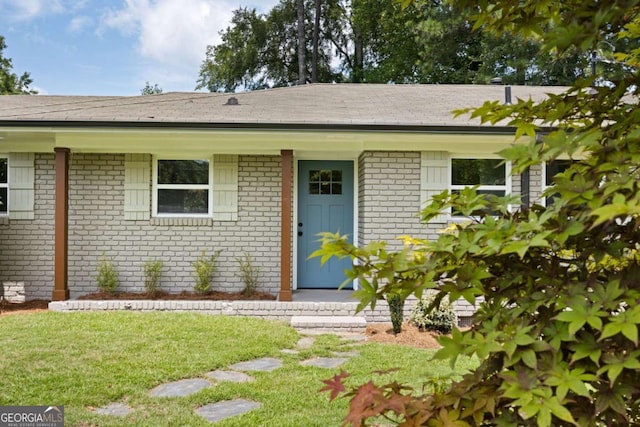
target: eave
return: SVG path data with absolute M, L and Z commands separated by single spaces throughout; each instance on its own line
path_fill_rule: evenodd
M 202 153 L 279 154 L 281 150 L 292 150 L 297 154 L 310 154 L 324 152 L 355 154 L 368 150 L 419 151 L 431 150 L 464 153 L 494 153 L 514 142 L 515 128 L 506 126 L 423 125 L 383 124 L 309 123 L 221 123 L 153 121 L 149 122 L 69 121 L 19 121 L 5 120 L 0 122 L 0 152 L 53 152 L 55 148 L 68 148 L 73 152 L 130 153 L 150 153 L 162 155 L 197 155 Z

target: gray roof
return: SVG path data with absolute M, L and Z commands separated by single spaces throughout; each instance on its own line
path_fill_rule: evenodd
M 348 125 L 429 126 L 478 126 L 480 122 L 464 116 L 454 118 L 451 112 L 456 109 L 479 106 L 486 101 L 505 101 L 505 88 L 498 85 L 392 85 L 370 84 L 310 84 L 308 85 L 231 94 L 174 92 L 147 96 L 80 96 L 10 95 L 0 96 L 0 124 L 30 122 L 72 122 L 112 124 L 124 123 L 173 124 L 199 123 L 245 125 Z M 512 100 L 517 98 L 538 100 L 544 98 L 546 93 L 559 93 L 567 88 L 561 87 L 512 86 Z M 235 97 L 239 105 L 227 105 L 230 97 Z

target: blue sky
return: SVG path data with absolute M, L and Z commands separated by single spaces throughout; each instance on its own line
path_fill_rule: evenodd
M 165 91 L 194 91 L 200 66 L 205 56 L 206 46 L 220 42 L 219 31 L 229 25 L 233 10 L 241 6 L 255 7 L 260 11 L 267 11 L 276 4 L 277 0 L 213 0 L 0 0 L 0 35 L 4 36 L 7 47 L 3 55 L 12 59 L 14 72 L 18 74 L 28 71 L 34 81 L 32 86 L 42 94 L 55 95 L 139 95 L 146 82 L 159 85 Z

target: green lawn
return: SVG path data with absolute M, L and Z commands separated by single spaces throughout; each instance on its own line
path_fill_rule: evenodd
M 258 410 L 220 422 L 215 426 L 337 426 L 346 414 L 347 401 L 342 399 L 329 403 L 328 394 L 316 392 L 324 385 L 320 382 L 340 371 L 300 366 L 298 362 L 314 356 L 327 356 L 332 351 L 356 350 L 361 354 L 349 360 L 342 368 L 352 374 L 353 384 L 359 384 L 372 378 L 371 371 L 399 367 L 400 371 L 385 375 L 381 380 L 396 379 L 420 387 L 426 378 L 450 374 L 448 364 L 429 360 L 432 352 L 404 347 L 369 343 L 362 345 L 344 342 L 334 335 L 324 335 L 317 338 L 312 348 L 295 355 L 282 354 L 281 349 L 294 348 L 300 335 L 286 324 L 251 318 L 212 316 L 190 313 L 147 313 L 111 312 L 60 313 L 44 312 L 0 317 L 0 405 L 64 405 L 66 426 L 159 426 L 163 425 L 198 426 L 212 425 L 194 413 L 194 408 L 223 400 L 245 398 L 261 402 L 263 406 Z M 241 384 L 222 382 L 185 398 L 151 398 L 147 391 L 160 384 L 185 378 L 203 378 L 206 372 L 226 368 L 229 364 L 268 356 L 283 359 L 284 367 L 272 372 L 254 372 L 255 382 Z M 115 402 L 125 403 L 135 411 L 124 418 L 97 415 L 91 410 Z M 463 369 L 471 364 L 467 359 L 458 369 Z

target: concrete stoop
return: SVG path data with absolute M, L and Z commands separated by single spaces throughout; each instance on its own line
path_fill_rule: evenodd
M 309 330 L 341 332 L 364 332 L 366 329 L 367 321 L 364 317 L 352 316 L 292 316 L 290 324 L 294 328 L 298 330 Z

